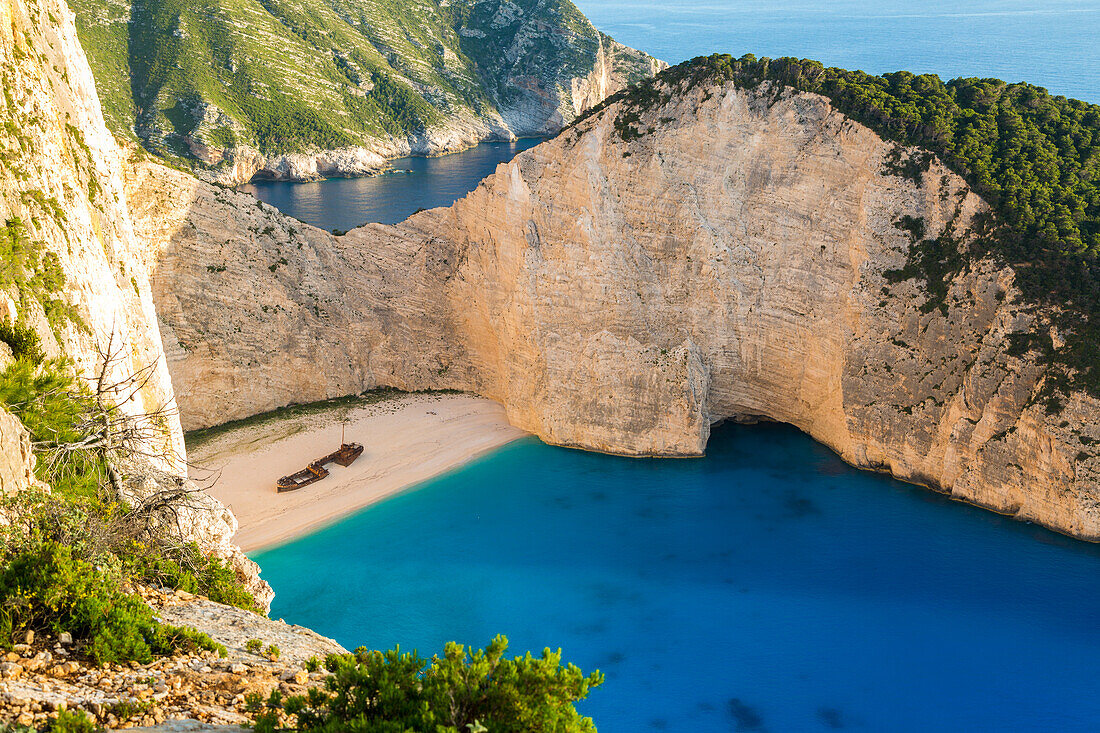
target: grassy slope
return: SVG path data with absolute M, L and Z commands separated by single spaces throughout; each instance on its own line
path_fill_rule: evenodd
M 95 74 L 109 126 L 118 134 L 141 137 L 151 149 L 163 155 L 188 156 L 188 136 L 220 148 L 243 142 L 268 153 L 335 147 L 389 135 L 401 136 L 422 131 L 458 112 L 484 113 L 509 100 L 509 74 L 538 74 L 551 89 L 570 76 L 587 73 L 594 60 L 599 34 L 569 0 L 520 0 L 521 13 L 508 22 L 510 3 L 460 0 L 446 5 L 427 0 L 141 0 L 105 4 L 97 0 L 72 0 L 82 41 Z M 457 33 L 467 26 L 486 33 L 491 42 L 479 45 Z M 206 102 L 226 114 L 219 117 L 216 110 L 204 116 Z M 631 76 L 639 74 L 643 64 L 633 63 Z M 503 58 L 512 48 L 513 60 Z

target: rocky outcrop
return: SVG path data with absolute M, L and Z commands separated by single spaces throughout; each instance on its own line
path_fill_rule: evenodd
M 483 141 L 552 134 L 609 93 L 647 77 L 665 65 L 646 54 L 623 46 L 597 31 L 570 0 L 458 0 L 448 3 L 393 3 L 365 0 L 350 4 L 331 0 L 308 0 L 297 5 L 223 6 L 216 10 L 177 1 L 146 3 L 72 0 L 113 132 L 163 156 L 192 159 L 203 177 L 229 186 L 251 180 L 253 175 L 306 181 L 320 176 L 360 175 L 377 171 L 377 159 L 454 152 Z
M 36 486 L 40 483 L 34 474 L 35 460 L 31 445 L 30 437 L 26 429 L 18 419 L 5 409 L 0 406 L 0 497 L 9 496 L 31 487 Z
M 965 500 L 1088 539 L 1100 539 L 1100 462 L 1092 445 L 1100 436 L 1100 405 L 1087 395 L 1069 395 L 1063 414 L 1054 417 L 1032 402 L 1043 372 L 1032 359 L 1009 355 L 1008 336 L 1029 327 L 1033 314 L 1017 297 L 1012 272 L 983 263 L 949 283 L 946 311 L 920 308 L 928 299 L 917 281 L 889 282 L 884 273 L 903 267 L 911 241 L 898 219 L 919 216 L 934 234 L 953 222 L 961 232 L 986 205 L 938 162 L 917 181 L 889 172 L 894 146 L 836 111 L 824 97 L 765 88 L 753 93 L 731 85 L 693 89 L 643 112 L 627 142 L 615 123 L 618 103 L 497 169 L 479 188 L 449 209 L 425 211 L 394 227 L 369 225 L 339 238 L 285 218 L 266 205 L 147 163 L 135 165 L 128 180 L 139 232 L 156 258 L 153 287 L 185 426 L 200 427 L 288 404 L 337 396 L 380 385 L 466 389 L 502 401 L 513 424 L 554 443 L 630 455 L 695 455 L 704 451 L 711 424 L 721 420 L 790 422 L 852 462 L 933 487 Z
M 286 694 L 301 694 L 323 682 L 328 672 L 303 669 L 310 658 L 322 661 L 330 654 L 347 653 L 340 645 L 305 628 L 263 618 L 257 614 L 222 605 L 183 592 L 141 588 L 137 590 L 163 622 L 202 631 L 227 650 L 224 657 L 212 652 L 162 658 L 147 664 L 97 666 L 83 659 L 75 648 L 57 638 L 39 637 L 0 657 L 0 720 L 43 729 L 60 708 L 80 712 L 110 730 L 144 725 L 153 730 L 216 730 L 211 726 L 251 724 L 245 696 L 253 693 L 265 698 L 274 690 Z M 261 649 L 255 652 L 247 647 L 250 640 L 260 641 Z M 271 645 L 278 648 L 278 654 L 264 654 Z
M 4 316 L 36 331 L 48 355 L 69 357 L 90 383 L 102 375 L 102 385 L 132 385 L 102 394 L 139 423 L 145 444 L 136 449 L 147 458 L 127 471 L 132 491 L 140 493 L 150 486 L 145 479 L 156 475 L 162 483 L 185 482 L 186 468 L 183 438 L 151 293 L 147 254 L 133 231 L 116 141 L 105 126 L 92 76 L 76 38 L 73 15 L 63 1 L 29 2 L 17 0 L 0 4 L 0 73 L 3 90 L 0 133 L 0 219 L 6 237 L 18 231 L 22 247 L 40 248 L 39 261 L 55 259 L 58 270 L 48 272 L 55 291 L 17 280 L 6 269 L 0 306 Z M 185 523 L 185 536 L 206 550 L 233 562 L 263 605 L 270 602 L 270 588 L 258 578 L 256 567 L 229 541 L 237 523 L 223 506 L 199 491 L 194 502 L 180 516 Z M 7 412 L 0 412 L 0 455 L 12 458 L 0 467 L 0 484 L 4 492 L 30 482 L 29 444 L 25 430 Z M 13 271 L 19 267 L 16 254 L 5 254 Z

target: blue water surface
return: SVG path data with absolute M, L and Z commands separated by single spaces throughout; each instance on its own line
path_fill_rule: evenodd
M 566 659 L 607 674 L 607 682 L 580 705 L 603 733 L 856 730 L 881 731 L 1097 731 L 1100 727 L 1100 548 L 942 498 L 929 491 L 848 467 L 829 451 L 786 425 L 719 427 L 704 459 L 629 459 L 556 448 L 529 438 L 303 539 L 255 556 L 277 593 L 272 614 L 310 627 L 351 647 L 416 649 L 431 655 L 450 639 L 483 647 L 498 632 L 509 636 L 514 652 L 562 646 Z
M 946 79 L 957 77 L 994 77 L 1013 82 L 1025 81 L 1048 88 L 1053 93 L 1100 103 L 1100 0 L 813 0 L 680 0 L 674 3 L 651 0 L 575 0 L 595 26 L 621 42 L 646 51 L 671 63 L 710 53 L 753 54 L 759 56 L 813 58 L 828 65 L 880 73 L 902 70 L 937 74 Z
M 255 195 L 259 199 L 304 222 L 326 229 L 348 230 L 369 222 L 392 224 L 403 220 L 420 209 L 448 206 L 471 191 L 502 162 L 510 161 L 516 154 L 541 142 L 539 138 L 527 138 L 511 142 L 484 143 L 457 154 L 430 158 L 419 157 L 401 158 L 389 162 L 394 172 L 379 176 L 352 178 L 337 178 L 316 182 L 257 181 L 241 186 L 239 190 Z

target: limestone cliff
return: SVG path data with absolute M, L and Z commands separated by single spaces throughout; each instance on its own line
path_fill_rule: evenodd
M 13 238 L 37 243 L 56 258 L 65 277 L 58 293 L 43 293 L 5 277 L 5 317 L 28 324 L 40 334 L 48 354 L 69 356 L 89 375 L 103 362 L 98 350 L 106 350 L 113 336 L 120 357 L 111 376 L 115 381 L 152 365 L 152 375 L 141 392 L 123 408 L 137 414 L 151 412 L 172 400 L 170 381 L 164 362 L 146 270 L 131 254 L 136 243 L 127 210 L 114 139 L 103 124 L 93 80 L 73 32 L 72 15 L 63 3 L 11 2 L 0 6 L 0 71 L 2 75 L 4 128 L 0 128 L 0 220 Z M 182 435 L 174 416 L 163 435 L 168 450 L 182 451 Z
M 608 94 L 661 69 L 661 63 L 598 32 L 570 0 L 458 0 L 446 3 L 391 3 L 378 0 L 309 0 L 299 3 L 224 2 L 201 4 L 170 0 L 153 3 L 73 0 L 83 42 L 90 57 L 111 130 L 160 154 L 194 164 L 202 176 L 231 185 L 249 180 L 253 175 L 304 180 L 326 175 L 356 175 L 379 170 L 385 158 L 453 152 L 483 141 L 552 134 Z
M 145 453 L 156 456 L 126 470 L 128 490 L 138 496 L 153 475 L 182 481 L 186 471 L 183 438 L 157 324 L 146 261 L 132 227 L 115 140 L 104 123 L 92 75 L 77 40 L 72 14 L 61 0 L 17 0 L 0 4 L 0 78 L 3 90 L 0 133 L 0 223 L 6 248 L 0 286 L 3 318 L 37 332 L 48 355 L 69 357 L 84 377 L 103 375 L 103 384 L 121 383 L 138 374 L 135 388 L 104 396 L 147 425 Z M 270 600 L 270 589 L 256 577 L 256 567 L 229 541 L 237 525 L 225 508 L 205 496 L 202 502 L 179 512 L 179 520 L 187 525 L 187 535 L 211 552 L 235 562 L 263 603 Z M 5 423 L 0 435 L 0 453 L 26 452 L 26 434 Z M 24 276 L 37 266 L 34 278 Z
M 1042 375 L 1034 360 L 1008 355 L 1008 335 L 1030 326 L 1031 310 L 1017 299 L 1013 272 L 983 263 L 949 283 L 947 311 L 920 309 L 927 297 L 913 280 L 889 284 L 883 274 L 904 265 L 911 238 L 897 223 L 905 215 L 922 218 L 934 232 L 952 222 L 961 232 L 986 205 L 937 161 L 919 182 L 888 172 L 894 146 L 840 113 L 823 97 L 768 88 L 753 93 L 729 84 L 682 93 L 643 114 L 629 143 L 615 126 L 616 104 L 502 166 L 475 191 L 449 209 L 425 211 L 394 227 L 370 225 L 339 238 L 283 217 L 268 206 L 148 163 L 136 163 L 127 181 L 139 233 L 156 257 L 153 287 L 185 427 L 199 427 L 297 402 L 336 396 L 379 385 L 468 389 L 503 402 L 513 423 L 553 443 L 632 455 L 696 455 L 704 451 L 712 423 L 768 419 L 792 423 L 854 463 L 937 488 L 953 496 L 1087 539 L 1100 540 L 1100 462 L 1091 446 L 1100 435 L 1100 405 L 1087 395 L 1070 395 L 1063 415 L 1051 417 L 1031 401 Z
M 34 475 L 35 462 L 29 434 L 17 417 L 0 407 L 0 497 L 9 496 L 40 484 Z M 4 521 L 2 512 L 0 512 L 0 525 Z

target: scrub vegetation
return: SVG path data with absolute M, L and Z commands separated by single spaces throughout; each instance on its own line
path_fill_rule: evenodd
M 359 649 L 354 654 L 329 656 L 323 665 L 332 674 L 326 678 L 324 687 L 314 688 L 307 695 L 283 697 L 276 689 L 267 700 L 255 695 L 248 701 L 257 713 L 255 729 L 260 733 L 272 733 L 279 730 L 380 733 L 408 731 L 436 731 L 440 733 L 525 733 L 550 730 L 559 733 L 596 733 L 592 720 L 578 714 L 573 703 L 586 698 L 590 690 L 602 684 L 604 677 L 598 671 L 586 676 L 574 664 L 561 665 L 561 651 L 544 650 L 542 656 L 505 657 L 509 641 L 498 635 L 485 650 L 473 651 L 453 642 L 446 645 L 443 655 L 427 660 L 414 653 L 402 653 L 399 648 L 384 652 Z
M 489 115 L 522 96 L 510 77 L 537 79 L 538 92 L 570 93 L 565 79 L 590 72 L 601 44 L 609 43 L 569 0 L 519 0 L 515 2 L 404 3 L 397 0 L 306 0 L 219 0 L 103 3 L 95 0 L 73 0 L 79 34 L 93 71 L 109 127 L 117 134 L 141 141 L 152 153 L 182 161 L 193 157 L 192 142 L 222 149 L 245 143 L 269 154 L 337 148 L 376 139 L 413 136 L 459 115 Z M 616 61 L 633 81 L 649 74 L 649 57 L 639 54 Z
M 173 500 L 169 495 L 128 499 L 119 487 L 127 478 L 119 473 L 127 457 L 130 419 L 99 401 L 74 375 L 71 364 L 63 360 L 44 360 L 38 355 L 22 354 L 0 374 L 0 403 L 28 428 L 36 458 L 36 476 L 50 491 L 28 489 L 0 500 L 0 512 L 7 521 L 0 528 L 0 649 L 10 649 L 30 632 L 55 636 L 63 631 L 72 634 L 79 652 L 99 663 L 141 661 L 177 651 L 218 650 L 218 646 L 205 635 L 155 622 L 150 607 L 124 589 L 130 583 L 175 587 L 239 607 L 259 610 L 233 570 L 219 560 L 205 556 L 198 547 L 173 534 L 166 523 L 157 521 L 158 503 Z

